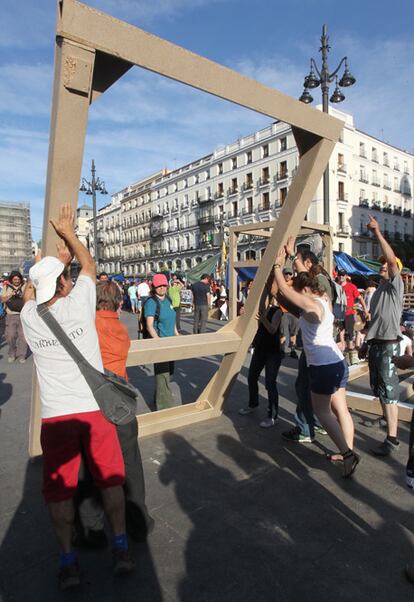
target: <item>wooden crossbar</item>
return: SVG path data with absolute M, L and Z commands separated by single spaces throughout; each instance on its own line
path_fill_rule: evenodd
M 131 366 L 176 360 L 189 359 L 198 357 L 211 356 L 212 352 L 216 355 L 234 353 L 240 345 L 241 339 L 239 335 L 232 331 L 225 332 L 219 331 L 217 332 L 157 339 L 136 340 L 132 341 L 127 361 L 127 366 Z

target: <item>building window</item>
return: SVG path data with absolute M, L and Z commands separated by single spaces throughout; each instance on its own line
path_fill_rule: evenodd
M 246 184 L 246 189 L 251 189 L 253 186 L 253 174 L 251 173 L 247 173 L 246 175 L 246 179 L 245 186 Z
M 338 182 L 338 200 L 344 201 L 345 199 L 345 195 L 344 182 L 340 182 L 342 181 Z
M 262 146 L 262 158 L 267 158 L 269 155 L 269 145 L 267 144 Z
M 266 192 L 262 194 L 262 210 L 269 210 L 270 208 L 270 199 L 269 194 L 270 193 Z
M 223 173 L 223 163 L 219 163 L 217 166 L 218 171 L 218 175 L 222 175 Z
M 253 212 L 253 198 L 251 197 L 249 197 L 246 199 L 247 203 L 247 212 L 248 214 L 252 214 Z
M 246 156 L 246 164 L 251 164 L 252 162 L 252 151 L 247 151 Z
M 269 183 L 269 167 L 266 167 L 262 169 L 261 184 L 264 185 Z
M 237 169 L 237 157 L 233 157 L 231 161 L 232 161 L 232 170 Z
M 374 162 L 378 162 L 378 158 L 377 149 L 374 147 L 372 147 L 372 152 L 371 150 L 372 157 L 372 161 Z
M 339 252 L 344 252 L 344 243 L 339 243 Z
M 366 158 L 367 157 L 365 148 L 365 144 L 361 142 L 360 141 L 359 148 L 359 153 L 360 157 Z
M 287 187 L 284 187 L 280 189 L 280 206 L 282 207 L 286 199 L 287 195 Z
M 238 215 L 238 205 L 237 201 L 234 201 L 232 204 L 232 217 L 237 217 Z
M 287 165 L 287 161 L 280 162 L 279 170 L 280 168 L 279 175 L 280 179 L 282 179 L 286 178 L 288 174 Z
M 238 189 L 238 187 L 237 178 L 233 178 L 231 181 L 231 194 L 237 193 Z
M 280 151 L 282 152 L 287 150 L 287 137 L 284 137 L 280 139 Z

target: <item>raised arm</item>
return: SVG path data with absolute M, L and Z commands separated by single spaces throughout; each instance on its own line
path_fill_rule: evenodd
M 278 254 L 274 266 L 274 275 L 280 293 L 290 302 L 297 306 L 304 313 L 304 317 L 310 321 L 315 322 L 319 322 L 322 320 L 323 308 L 321 305 L 311 298 L 296 291 L 291 287 L 287 285 L 282 273 L 282 269 L 285 262 L 285 250 L 281 249 Z
M 387 263 L 389 276 L 392 278 L 399 273 L 399 271 L 396 260 L 396 257 L 393 250 L 380 231 L 380 227 L 378 221 L 371 215 L 369 215 L 370 222 L 367 225 L 367 229 L 373 232 L 379 243 L 383 254 Z
M 57 233 L 66 243 L 70 250 L 77 258 L 81 266 L 80 274 L 89 276 L 95 283 L 96 277 L 96 267 L 95 262 L 87 249 L 79 240 L 76 235 L 74 228 L 74 219 L 75 215 L 74 211 L 69 204 L 63 204 L 60 208 L 58 221 L 51 220 L 51 223 Z

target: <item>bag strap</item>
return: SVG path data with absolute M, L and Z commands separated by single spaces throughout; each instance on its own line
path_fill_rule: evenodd
M 83 368 L 91 368 L 95 369 L 85 358 L 69 338 L 55 318 L 49 310 L 47 304 L 41 304 L 37 306 L 37 312 L 39 316 L 46 324 L 67 352 L 76 363 L 83 374 L 84 374 Z

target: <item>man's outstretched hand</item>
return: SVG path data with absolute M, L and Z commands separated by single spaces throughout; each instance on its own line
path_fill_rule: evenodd
M 62 204 L 59 211 L 59 216 L 57 220 L 49 220 L 58 235 L 63 238 L 66 239 L 74 234 L 74 222 L 75 212 L 69 204 Z
M 369 215 L 369 222 L 367 225 L 367 229 L 375 234 L 377 234 L 379 231 L 380 233 L 380 227 L 378 221 L 371 215 Z

